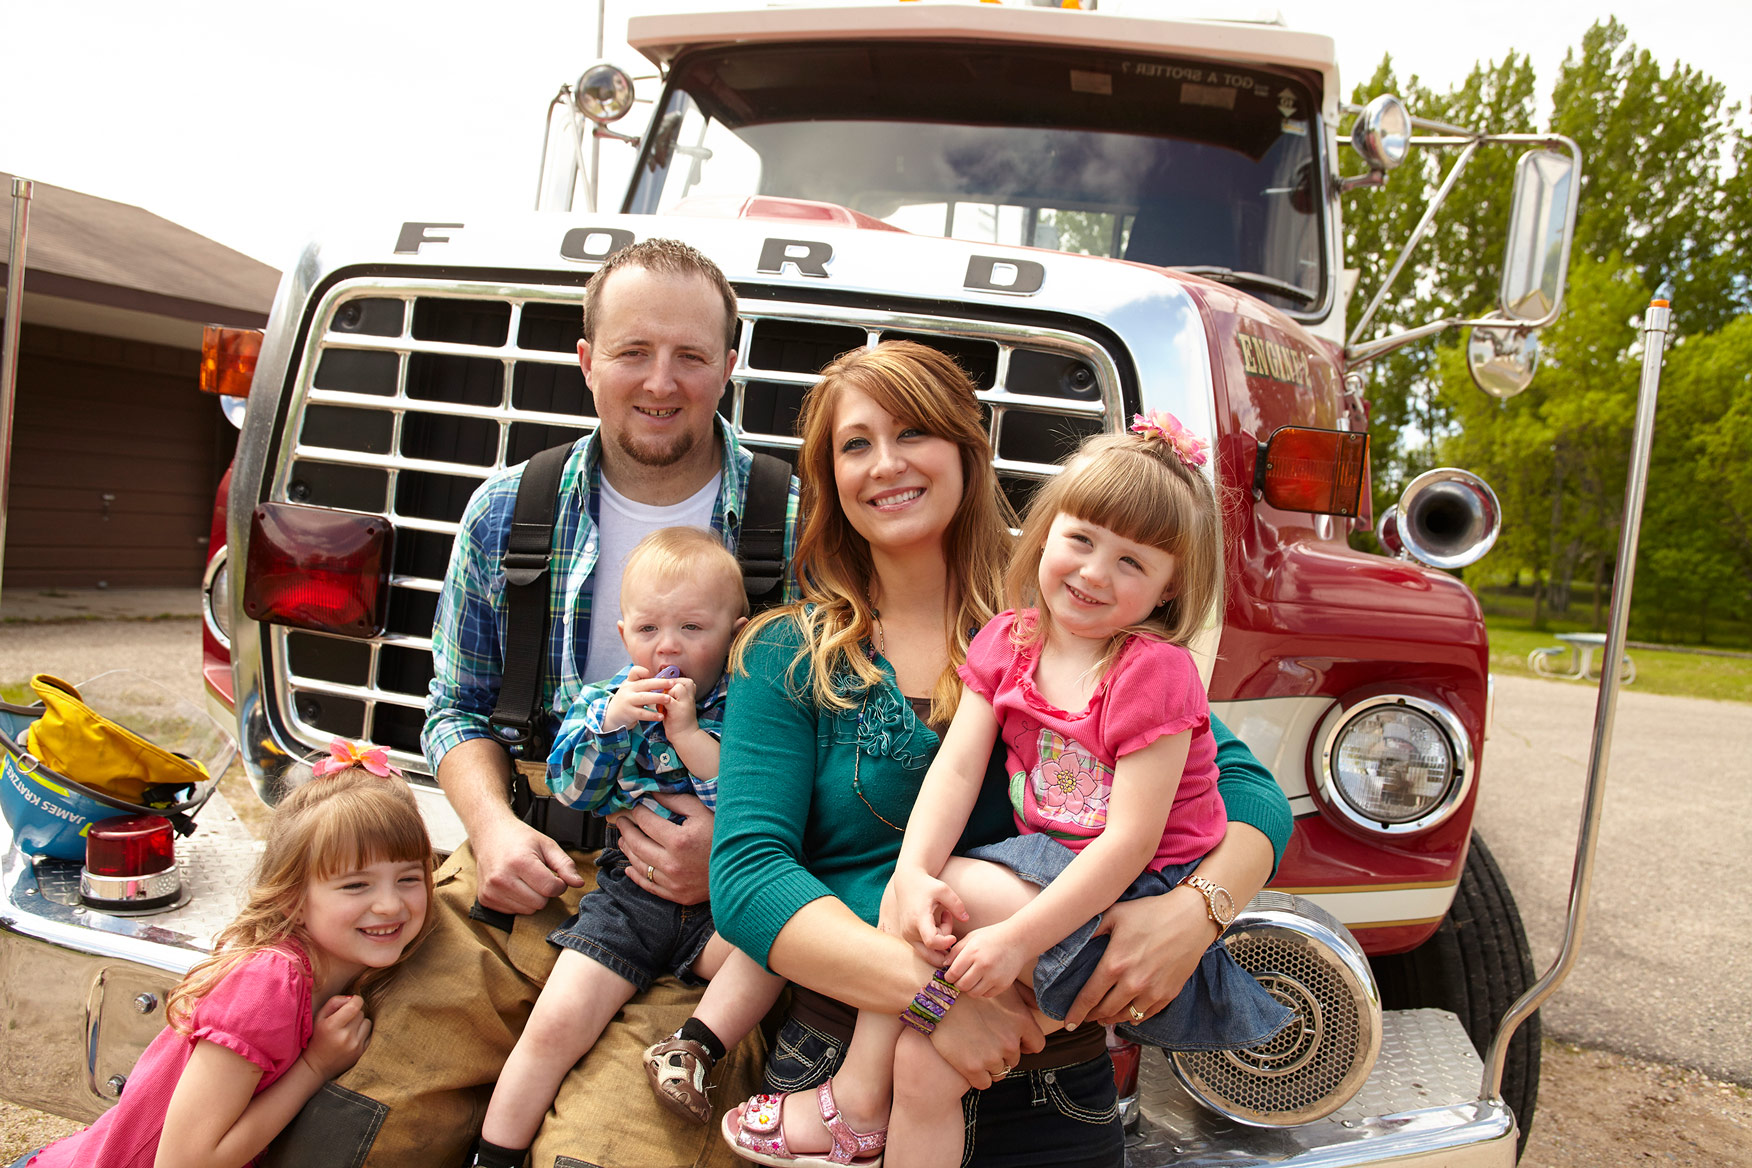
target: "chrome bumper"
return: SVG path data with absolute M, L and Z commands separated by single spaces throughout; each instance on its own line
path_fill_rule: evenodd
M 1325 1119 L 1293 1128 L 1255 1128 L 1235 1123 L 1199 1106 L 1180 1088 L 1161 1053 L 1146 1051 L 1138 1088 L 1143 1119 L 1138 1133 L 1127 1143 L 1127 1168 L 1189 1168 L 1264 1164 L 1312 1168 L 1370 1165 L 1441 1166 L 1448 1168 L 1514 1168 L 1517 1126 L 1504 1103 L 1476 1099 L 1483 1063 L 1455 1016 L 1442 1010 L 1386 1011 L 1380 1055 L 1366 1084 L 1348 1104 Z
M 79 866 L 54 861 L 34 862 L 14 848 L 9 826 L 0 819 L 0 1034 L 0 1098 L 78 1120 L 91 1121 L 114 1102 L 141 1051 L 162 1030 L 169 991 L 189 968 L 210 951 L 214 935 L 235 917 L 259 848 L 218 794 L 202 810 L 195 835 L 177 842 L 178 862 L 189 898 L 179 909 L 128 918 L 85 908 L 78 901 Z

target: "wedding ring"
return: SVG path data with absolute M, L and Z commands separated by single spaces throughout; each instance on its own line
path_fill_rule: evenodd
M 992 1076 L 994 1080 L 1004 1079 L 1014 1068 L 1008 1064 L 1004 1064 L 1000 1070 Z
M 1138 1009 L 1133 1005 L 1127 1008 L 1133 1020 L 1141 1022 L 1146 1018 L 1146 1014 Z
M 654 865 L 648 864 L 647 867 L 647 878 L 650 883 L 655 883 L 656 875 Z

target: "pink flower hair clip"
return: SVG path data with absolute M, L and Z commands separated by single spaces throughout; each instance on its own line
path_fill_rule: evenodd
M 1153 411 L 1148 414 L 1135 414 L 1130 429 L 1136 433 L 1161 440 L 1170 446 L 1184 465 L 1194 468 L 1203 466 L 1207 460 L 1208 443 L 1191 432 L 1175 416 L 1165 411 Z
M 312 767 L 312 776 L 321 777 L 356 766 L 380 777 L 403 777 L 402 772 L 388 761 L 387 750 L 381 746 L 364 750 L 340 737 L 335 737 L 329 745 L 330 756 L 316 762 Z

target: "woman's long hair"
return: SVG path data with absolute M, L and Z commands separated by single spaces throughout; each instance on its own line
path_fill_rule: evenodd
M 400 960 L 406 960 L 435 925 L 431 845 L 414 797 L 402 778 L 376 776 L 358 766 L 307 781 L 288 794 L 275 809 L 246 903 L 235 920 L 216 937 L 214 955 L 193 968 L 171 994 L 166 1013 L 171 1026 L 187 1035 L 196 1005 L 231 972 L 256 953 L 295 940 L 317 967 L 323 959 L 298 921 L 309 884 L 380 861 L 422 862 L 428 907 L 420 932 L 403 948 Z M 353 989 L 364 996 L 369 1011 L 394 968 L 365 970 Z
M 1011 637 L 1021 644 L 1037 643 L 1051 626 L 1051 615 L 1039 601 L 1038 569 L 1050 525 L 1058 515 L 1065 514 L 1176 557 L 1170 597 L 1142 622 L 1116 633 L 1101 666 L 1106 670 L 1129 635 L 1140 634 L 1182 645 L 1191 641 L 1213 612 L 1220 613 L 1223 599 L 1221 518 L 1212 487 L 1197 470 L 1185 465 L 1168 442 L 1156 437 L 1130 433 L 1091 437 L 1066 462 L 1063 470 L 1032 497 L 1005 583 L 1006 603 L 1017 610 L 1039 605 L 1037 620 L 1017 622 Z
M 861 391 L 894 418 L 958 446 L 964 483 L 963 496 L 943 537 L 952 609 L 945 632 L 949 663 L 933 687 L 930 723 L 941 728 L 951 719 L 961 691 L 956 667 L 964 661 L 971 634 L 995 615 L 1015 516 L 994 475 L 985 418 L 968 375 L 950 358 L 925 344 L 894 340 L 844 354 L 830 363 L 804 399 L 797 429 L 803 443 L 798 465 L 803 521 L 794 557 L 801 602 L 763 614 L 739 641 L 732 668 L 745 673 L 744 648 L 759 629 L 776 620 L 793 619 L 803 632 L 800 660 L 807 656 L 813 701 L 826 708 L 849 709 L 856 695 L 881 681 L 882 673 L 863 651 L 875 628 L 870 596 L 875 570 L 868 541 L 854 529 L 839 503 L 834 472 L 833 430 L 839 401 L 846 391 Z

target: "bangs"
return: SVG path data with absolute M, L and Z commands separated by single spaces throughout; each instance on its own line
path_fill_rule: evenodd
M 430 847 L 425 828 L 411 797 L 398 798 L 392 791 L 373 792 L 364 789 L 347 792 L 328 801 L 309 842 L 308 864 L 316 879 L 328 879 L 381 861 L 429 863 Z M 386 778 L 383 783 L 400 781 Z
M 1054 509 L 1109 530 L 1133 542 L 1174 552 L 1188 534 L 1188 517 L 1181 492 L 1152 490 L 1150 484 L 1163 482 L 1163 472 L 1157 460 L 1143 453 L 1120 452 L 1066 472 Z

